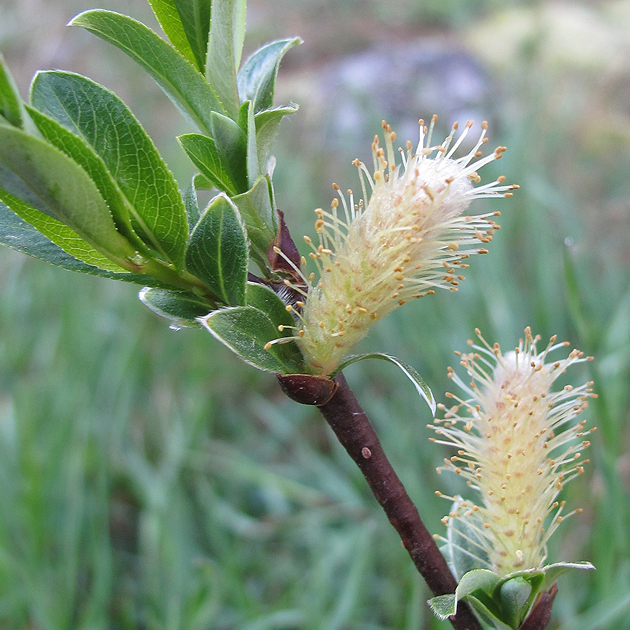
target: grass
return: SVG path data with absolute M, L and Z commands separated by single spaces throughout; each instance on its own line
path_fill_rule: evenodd
M 247 367 L 202 331 L 172 331 L 136 300 L 134 287 L 71 274 L 6 250 L 0 254 L 0 626 L 9 630 L 123 629 L 136 630 L 411 630 L 449 627 L 435 620 L 423 603 L 429 596 L 361 477 L 314 410 L 284 400 L 273 378 Z M 630 306 L 627 207 L 629 150 L 603 115 L 594 131 L 585 125 L 589 109 L 580 98 L 565 100 L 577 86 L 569 71 L 559 78 L 537 75 L 537 58 L 531 52 L 518 71 L 497 77 L 493 142 L 510 147 L 499 167 L 523 188 L 510 202 L 501 202 L 502 226 L 487 257 L 478 257 L 458 295 L 439 295 L 404 307 L 376 326 L 362 348 L 391 352 L 419 368 L 440 400 L 448 386 L 445 370 L 478 326 L 489 339 L 513 346 L 527 324 L 544 337 L 556 334 L 597 358 L 572 374 L 575 382 L 594 378 L 599 397 L 589 408 L 589 422 L 597 425 L 587 474 L 566 487 L 566 501 L 585 510 L 562 525 L 551 546 L 550 560 L 591 560 L 598 571 L 562 578 L 551 627 L 581 630 L 626 628 L 630 601 L 630 453 L 628 410 L 630 366 Z M 395 367 L 370 361 L 349 368 L 346 375 L 372 419 L 394 465 L 432 532 L 440 532 L 447 505 L 432 494 L 452 482 L 434 470 L 446 453 L 428 443 L 429 411 Z M 303 124 L 298 116 L 284 128 L 278 152 L 277 195 L 295 235 L 311 232 L 312 209 L 329 201 L 330 172 L 339 168 L 338 183 L 357 185 L 344 155 L 326 153 L 315 135 L 298 144 L 304 150 L 297 161 L 294 148 Z M 585 95 L 597 79 L 579 76 Z M 351 153 L 363 151 L 367 138 L 357 138 Z M 621 203 L 623 221 L 610 222 Z M 188 175 L 184 162 L 174 170 Z

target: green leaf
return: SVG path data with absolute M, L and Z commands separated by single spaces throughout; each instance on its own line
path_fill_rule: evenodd
M 66 127 L 89 145 L 100 158 L 128 201 L 134 230 L 145 242 L 168 260 L 180 265 L 183 258 L 188 232 L 186 212 L 177 183 L 149 137 L 125 104 L 112 92 L 81 75 L 57 71 L 37 73 L 31 88 L 31 98 L 34 106 Z
M 428 603 L 432 611 L 438 619 L 445 620 L 456 613 L 456 600 L 454 594 L 443 594 L 445 595 L 436 596 L 429 600 Z
M 286 305 L 271 288 L 259 283 L 247 282 L 247 305 L 255 307 L 267 315 L 274 325 L 276 330 L 275 337 L 284 337 L 293 340 L 293 331 L 295 324 L 293 317 L 286 309 Z M 288 362 L 292 367 L 293 373 L 305 373 L 304 359 L 298 347 L 293 341 L 283 344 L 279 356 L 283 357 L 283 361 Z M 285 330 L 279 330 L 281 326 Z
M 526 605 L 530 599 L 532 592 L 532 585 L 527 581 L 521 577 L 515 577 L 503 583 L 500 588 L 500 593 L 502 612 L 502 619 L 508 623 L 512 628 L 517 629 L 525 617 L 529 609 Z
M 211 12 L 211 22 L 208 45 L 208 53 L 206 67 L 206 77 L 215 90 L 230 117 L 236 119 L 240 105 L 236 74 L 240 60 L 244 38 L 245 26 L 245 0 L 213 0 Z
M 260 174 L 257 145 L 257 133 L 253 105 L 251 101 L 246 101 L 243 106 L 246 110 L 247 115 L 246 120 L 247 150 L 247 169 L 248 187 L 251 188 L 257 180 Z
M 292 336 L 292 330 L 295 325 L 292 315 L 286 310 L 286 306 L 272 289 L 259 283 L 247 282 L 247 305 L 256 307 L 263 312 L 269 317 L 276 327 L 283 326 L 287 328 L 285 331 L 278 331 L 278 336 Z
M 198 173 L 193 176 L 193 182 L 197 190 L 211 190 L 215 189 L 215 185 L 202 174 Z
M 261 110 L 272 108 L 275 88 L 275 83 L 281 61 L 287 50 L 303 42 L 300 38 L 293 38 L 274 41 L 266 44 L 251 55 L 240 70 L 237 79 L 239 96 L 241 101 L 251 100 L 254 105 L 254 110 L 257 114 Z
M 483 623 L 485 627 L 494 630 L 514 630 L 511 626 L 505 623 L 500 617 L 500 613 L 489 609 L 486 604 L 473 595 L 468 595 L 465 600 L 475 612 L 477 616 Z
M 205 66 L 205 51 L 203 54 L 203 60 L 198 58 L 193 50 L 185 29 L 175 0 L 148 0 L 155 15 L 163 30 L 174 47 L 187 59 L 189 63 L 195 66 L 197 70 L 202 70 Z M 206 38 L 209 27 L 209 17 L 210 11 L 209 2 L 202 2 L 207 7 L 208 21 L 206 25 Z M 182 5 L 188 5 L 190 2 L 183 2 Z
M 186 211 L 188 218 L 188 223 L 190 231 L 192 231 L 198 222 L 200 217 L 197 193 L 195 183 L 196 177 L 193 177 L 191 184 L 184 193 L 184 202 Z
M 249 188 L 247 174 L 247 136 L 244 130 L 235 122 L 229 118 L 217 113 L 212 113 L 212 135 L 220 162 L 222 166 L 228 174 L 238 193 L 246 192 Z
M 0 201 L 0 244 L 5 245 L 15 250 L 65 269 L 82 273 L 146 285 L 161 286 L 160 282 L 148 276 L 131 273 L 118 273 L 98 268 L 70 255 L 34 227 L 15 214 L 7 205 Z M 99 253 L 77 236 L 76 247 L 85 247 L 83 256 L 94 261 Z M 69 247 L 67 232 L 64 238 L 64 244 Z M 110 260 L 107 265 L 113 265 Z M 69 230 L 66 226 L 62 227 Z
M 195 56 L 200 72 L 205 72 L 211 14 L 211 0 L 174 0 L 176 6 L 179 13 L 186 36 Z
M 111 260 L 89 244 L 68 226 L 54 218 L 34 208 L 27 203 L 0 188 L 0 200 L 17 215 L 29 223 L 52 242 L 73 257 L 88 264 L 108 271 L 119 272 L 127 272 L 128 268 L 122 267 Z
M 422 398 L 426 401 L 430 408 L 434 416 L 436 409 L 436 402 L 430 389 L 418 372 L 411 366 L 393 356 L 382 353 L 373 352 L 359 355 L 352 355 L 346 358 L 341 362 L 329 377 L 333 378 L 349 365 L 358 361 L 371 358 L 385 360 L 392 363 L 400 368 L 403 372 L 411 381 Z
M 211 201 L 191 234 L 186 255 L 186 266 L 189 271 L 203 281 L 211 291 L 228 305 L 245 305 L 248 261 L 247 235 L 236 207 L 226 195 L 220 194 Z
M 465 574 L 459 583 L 455 593 L 443 602 L 439 602 L 442 606 L 437 609 L 442 615 L 447 612 L 451 615 L 456 613 L 458 601 L 466 601 L 487 624 L 496 630 L 512 630 L 510 626 L 504 624 L 500 617 L 501 613 L 498 603 L 494 598 L 494 592 L 499 581 L 499 576 L 491 571 L 483 569 L 476 569 Z M 436 609 L 433 604 L 432 608 L 437 615 Z
M 295 344 L 273 344 L 269 350 L 265 350 L 265 344 L 277 338 L 279 334 L 272 320 L 263 312 L 252 306 L 240 306 L 227 308 L 215 311 L 200 320 L 213 336 L 223 343 L 249 364 L 261 370 L 284 374 L 298 373 L 302 366 L 293 360 L 293 351 L 288 347 Z
M 23 128 L 24 124 L 24 116 L 23 103 L 11 74 L 6 64 L 2 55 L 0 53 L 0 114 L 12 125 L 16 127 Z
M 43 141 L 14 127 L 0 126 L 0 187 L 10 194 L 65 224 L 96 249 L 119 265 L 127 267 L 137 252 L 117 230 L 110 212 L 94 183 L 82 168 L 59 150 Z M 11 207 L 16 201 L 3 193 L 3 200 Z
M 191 292 L 175 291 L 156 288 L 144 287 L 139 293 L 139 299 L 151 310 L 157 314 L 170 320 L 173 327 L 200 327 L 201 325 L 197 319 L 204 317 L 213 309 L 213 305 L 207 303 Z
M 298 110 L 298 106 L 294 104 L 287 106 L 264 110 L 255 115 L 257 148 L 259 167 L 262 171 L 271 175 L 269 165 L 269 161 L 272 154 L 272 147 L 275 140 L 279 124 L 284 116 L 294 113 Z
M 498 575 L 492 571 L 485 569 L 477 569 L 467 572 L 460 581 L 456 590 L 456 598 L 459 600 L 479 590 L 486 592 L 490 598 L 493 596 L 493 592 L 500 579 Z
M 34 109 L 27 106 L 27 112 L 41 134 L 48 142 L 62 151 L 83 168 L 96 185 L 100 193 L 110 210 L 117 228 L 123 234 L 138 248 L 146 253 L 146 247 L 139 237 L 134 232 L 130 218 L 134 212 L 133 208 L 125 197 L 107 169 L 103 161 L 86 142 L 54 120 Z
M 231 197 L 237 194 L 235 184 L 232 180 L 230 175 L 224 167 L 213 139 L 203 135 L 194 133 L 180 135 L 177 139 L 188 156 L 206 179 L 211 182 L 211 186 L 228 193 Z
M 548 590 L 556 581 L 559 576 L 566 572 L 574 570 L 595 570 L 595 566 L 589 562 L 584 561 L 580 562 L 560 562 L 542 567 L 541 570 L 545 576 L 544 580 L 540 587 L 540 590 Z
M 251 190 L 232 199 L 237 206 L 246 227 L 251 244 L 251 255 L 262 269 L 267 269 L 269 265 L 267 251 L 277 232 L 276 214 L 272 209 L 269 177 L 264 176 L 257 180 Z
M 69 24 L 73 26 L 80 26 L 119 48 L 144 68 L 154 79 L 181 112 L 186 116 L 201 130 L 210 131 L 210 112 L 226 112 L 213 90 L 202 75 L 183 57 L 171 46 L 143 24 L 131 18 L 114 12 L 102 10 L 90 10 L 78 15 Z
M 489 565 L 482 549 L 477 532 L 483 526 L 483 522 L 477 523 L 473 522 L 474 514 L 465 519 L 449 518 L 446 537 L 446 545 L 440 549 L 447 558 L 449 565 L 458 581 L 468 572 L 480 568 L 480 565 Z M 448 513 L 457 513 L 460 507 L 462 499 L 458 496 Z

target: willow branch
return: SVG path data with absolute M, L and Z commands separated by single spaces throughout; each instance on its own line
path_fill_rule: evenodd
M 315 391 L 316 387 L 309 387 L 308 377 L 300 377 L 299 384 L 288 377 L 278 377 L 283 388 L 290 397 L 307 404 L 310 396 L 315 400 L 322 414 L 340 442 L 362 472 L 375 497 L 399 535 L 404 547 L 434 595 L 454 593 L 457 583 L 441 553 L 388 459 L 372 426 L 342 374 L 327 383 L 333 385 L 327 396 Z M 457 614 L 450 619 L 455 630 L 482 630 L 481 626 L 467 605 L 460 601 Z M 321 380 L 312 382 L 324 386 L 325 382 Z

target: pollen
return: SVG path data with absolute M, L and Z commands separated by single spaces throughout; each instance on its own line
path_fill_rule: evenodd
M 333 186 L 337 196 L 328 211 L 316 209 L 316 239 L 304 238 L 312 250 L 309 257 L 317 269 L 319 280 L 301 275 L 308 296 L 302 309 L 293 311 L 305 335 L 296 340 L 313 373 L 330 374 L 354 344 L 366 335 L 371 325 L 408 301 L 434 294 L 436 289 L 456 291 L 464 276 L 455 274 L 455 268 L 464 269 L 469 265 L 461 263 L 473 254 L 488 253 L 486 247 L 498 226 L 494 219 L 498 212 L 463 216 L 472 201 L 481 198 L 503 198 L 517 186 L 505 184 L 504 175 L 492 182 L 477 186 L 480 168 L 502 156 L 505 148 L 499 147 L 484 157 L 481 151 L 487 140 L 487 124 L 483 123 L 473 147 L 459 158 L 456 154 L 474 125 L 469 121 L 459 135 L 455 124 L 446 140 L 436 145 L 431 142 L 437 117 L 433 116 L 428 127 L 420 120 L 419 140 L 414 151 L 411 141 L 396 151 L 393 144 L 397 136 L 383 120 L 384 147 L 376 136 L 372 145 L 373 171 L 358 159 L 352 162 L 358 169 L 362 196 L 357 202 L 351 190 L 344 194 L 338 185 Z M 340 321 L 347 332 L 342 340 L 336 334 Z
M 491 345 L 476 331 L 480 344 L 471 343 L 471 352 L 460 356 L 468 377 L 464 379 L 450 369 L 449 376 L 464 393 L 464 397 L 450 395 L 456 402 L 451 408 L 440 406 L 449 420 L 449 427 L 440 419 L 434 425 L 441 425 L 439 438 L 433 442 L 457 448 L 458 459 L 470 462 L 469 467 L 460 469 L 458 474 L 478 491 L 478 509 L 461 513 L 456 509 L 450 509 L 456 516 L 447 518 L 447 525 L 467 538 L 472 546 L 470 553 L 477 559 L 479 568 L 488 568 L 502 575 L 517 570 L 542 567 L 547 555 L 547 542 L 562 521 L 581 510 L 565 513 L 565 502 L 557 500 L 564 484 L 583 473 L 585 462 L 579 458 L 589 442 L 581 437 L 595 429 L 585 430 L 584 422 L 575 419 L 586 407 L 588 397 L 593 397 L 592 382 L 577 386 L 566 385 L 559 391 L 552 390 L 554 383 L 571 365 L 588 360 L 578 351 L 572 351 L 565 359 L 550 361 L 548 356 L 567 346 L 552 337 L 541 352 L 536 349 L 541 337 L 534 337 L 528 327 L 517 348 L 503 354 L 498 344 Z M 485 471 L 483 476 L 476 474 L 477 465 Z M 468 416 L 459 416 L 460 410 L 468 410 Z

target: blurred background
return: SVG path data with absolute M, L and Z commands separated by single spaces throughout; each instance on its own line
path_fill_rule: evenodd
M 337 444 L 317 412 L 284 399 L 273 377 L 248 367 L 203 331 L 173 331 L 137 301 L 135 287 L 63 271 L 4 248 L 0 253 L 0 628 L 10 630 L 412 630 L 451 627 L 434 619 L 424 602 L 430 596 L 355 466 Z M 389 352 L 418 367 L 439 400 L 444 400 L 447 367 L 478 326 L 488 340 L 513 347 L 527 324 L 544 338 L 556 334 L 597 359 L 568 375 L 575 384 L 594 379 L 599 398 L 591 402 L 587 421 L 597 426 L 586 474 L 563 491 L 570 506 L 585 510 L 562 525 L 549 547 L 549 561 L 590 560 L 598 571 L 561 577 L 551 628 L 594 630 L 630 629 L 630 177 L 630 1 L 540 2 L 485 0 L 249 0 L 247 52 L 272 38 L 301 35 L 306 43 L 288 53 L 280 73 L 277 102 L 297 101 L 302 109 L 283 124 L 276 150 L 275 192 L 296 240 L 313 230 L 314 208 L 330 204 L 333 182 L 358 188 L 353 157 L 370 160 L 370 143 L 385 117 L 402 140 L 417 138 L 417 119 L 439 113 L 444 135 L 454 120 L 488 119 L 492 146 L 507 145 L 507 155 L 481 171 L 484 182 L 503 173 L 522 188 L 510 201 L 488 201 L 485 210 L 501 209 L 501 226 L 488 255 L 475 260 L 458 294 L 443 294 L 405 306 L 377 325 L 360 349 Z M 96 6 L 125 12 L 158 29 L 145 0 L 0 0 L 0 46 L 25 97 L 36 69 L 62 68 L 84 73 L 120 94 L 155 140 L 183 188 L 194 171 L 173 138 L 189 129 L 154 83 L 122 53 L 85 32 L 64 26 L 78 12 Z M 395 467 L 432 532 L 441 533 L 448 504 L 435 498 L 434 490 L 459 491 L 454 480 L 434 473 L 446 452 L 428 442 L 430 412 L 395 367 L 367 362 L 348 368 L 347 377 L 372 420 Z

